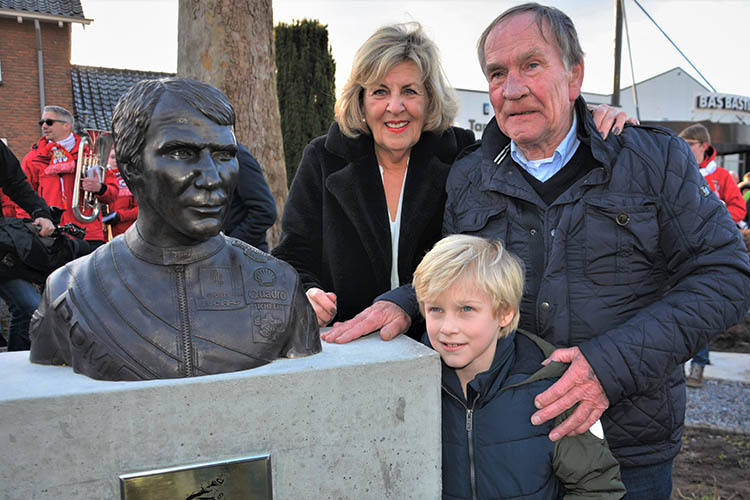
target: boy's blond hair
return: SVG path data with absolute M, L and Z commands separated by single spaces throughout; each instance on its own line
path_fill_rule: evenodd
M 488 240 L 478 237 L 466 235 L 453 235 L 440 240 L 425 256 L 413 274 L 413 283 L 421 311 L 424 316 L 424 303 L 435 299 L 447 289 L 457 283 L 474 287 L 485 293 L 490 299 L 493 305 L 493 314 L 496 318 L 500 313 L 510 309 L 515 313 L 512 321 L 500 330 L 500 337 L 506 336 L 517 328 L 519 320 L 519 311 L 524 282 L 524 269 L 519 259 L 505 249 L 502 242 Z

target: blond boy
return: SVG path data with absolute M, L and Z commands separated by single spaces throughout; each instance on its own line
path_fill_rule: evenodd
M 601 434 L 599 438 L 590 432 L 553 442 L 547 437 L 556 422 L 533 426 L 529 418 L 535 410 L 533 398 L 553 384 L 567 367 L 559 363 L 541 364 L 555 348 L 537 336 L 516 331 L 524 280 L 523 267 L 516 257 L 504 250 L 502 243 L 465 235 L 455 235 L 443 239 L 427 254 L 414 273 L 413 283 L 427 328 L 423 342 L 438 351 L 442 359 L 443 499 L 475 498 L 571 499 L 620 499 L 624 494 L 618 466 Z

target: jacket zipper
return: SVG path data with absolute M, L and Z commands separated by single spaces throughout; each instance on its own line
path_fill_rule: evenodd
M 193 355 L 193 346 L 190 331 L 187 297 L 185 279 L 185 265 L 177 265 L 176 269 L 178 300 L 178 305 L 180 316 L 180 327 L 183 350 L 183 363 L 180 370 L 183 377 L 190 377 L 194 376 Z
M 473 500 L 477 500 L 476 483 L 475 460 L 473 441 L 473 416 L 476 404 L 480 396 L 477 394 L 472 403 L 472 407 L 468 408 L 460 399 L 452 393 L 443 385 L 443 390 L 460 404 L 466 410 L 466 426 L 465 426 L 467 434 L 470 470 L 470 481 Z
M 466 408 L 466 428 L 469 448 L 470 470 L 470 477 L 472 493 L 472 499 L 477 500 L 476 483 L 475 462 L 473 442 L 473 414 L 474 410 L 473 407 L 470 409 Z

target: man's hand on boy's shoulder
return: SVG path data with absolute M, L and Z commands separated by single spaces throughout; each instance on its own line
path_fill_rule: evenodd
M 552 360 L 571 364 L 559 380 L 535 398 L 535 405 L 539 410 L 532 415 L 531 420 L 534 425 L 539 425 L 556 417 L 579 402 L 577 407 L 570 416 L 552 430 L 549 436 L 552 441 L 556 441 L 566 435 L 573 436 L 586 432 L 601 416 L 609 406 L 609 402 L 604 391 L 593 370 L 578 347 L 562 349 L 557 349 L 542 363 L 547 364 Z

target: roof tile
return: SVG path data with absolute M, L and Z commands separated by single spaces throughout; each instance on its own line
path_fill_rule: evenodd
M 0 0 L 0 9 L 7 10 L 23 11 L 27 12 L 52 15 L 79 18 L 83 19 L 84 15 L 80 0 Z
M 74 114 L 78 127 L 102 130 L 110 130 L 113 110 L 119 98 L 134 84 L 145 79 L 155 79 L 175 76 L 174 74 L 87 66 L 71 65 L 72 75 Z

